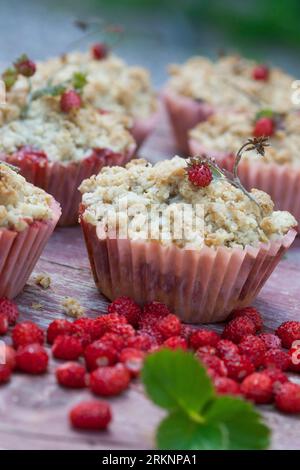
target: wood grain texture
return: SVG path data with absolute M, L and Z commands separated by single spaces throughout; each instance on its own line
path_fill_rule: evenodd
M 10 384 L 0 388 L 0 448 L 14 449 L 145 449 L 153 447 L 154 430 L 164 413 L 153 405 L 145 396 L 141 385 L 137 383 L 132 385 L 129 391 L 120 397 L 110 400 L 114 416 L 109 432 L 100 433 L 76 432 L 69 427 L 67 415 L 73 404 L 91 396 L 87 390 L 81 391 L 64 390 L 56 385 L 54 374 L 49 373 L 41 377 L 30 377 L 20 374 L 15 374 Z M 55 318 L 63 317 L 61 302 L 65 296 L 71 296 L 79 300 L 87 310 L 88 315 L 95 316 L 106 309 L 107 301 L 95 288 L 90 270 L 83 239 L 79 227 L 56 230 L 49 242 L 32 276 L 21 295 L 17 299 L 21 312 L 21 320 L 30 319 L 45 327 Z M 289 319 L 300 319 L 300 241 L 298 238 L 285 258 L 280 264 L 263 289 L 256 302 L 257 307 L 262 311 L 267 329 L 276 327 L 280 322 Z M 260 407 L 267 422 L 273 430 L 272 449 L 300 449 L 300 431 L 299 418 L 286 416 L 276 412 L 271 406 Z M 175 151 L 165 118 L 162 118 L 158 130 L 141 151 L 142 155 L 153 161 L 173 155 Z M 52 287 L 45 291 L 33 283 L 34 274 L 46 272 L 52 277 Z M 31 304 L 39 302 L 42 306 L 42 310 L 34 310 Z M 54 370 L 59 361 L 51 360 L 50 370 Z M 222 328 L 217 324 L 216 329 Z

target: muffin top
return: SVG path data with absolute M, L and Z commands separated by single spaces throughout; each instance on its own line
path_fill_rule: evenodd
M 50 161 L 67 162 L 73 160 L 81 160 L 91 155 L 94 149 L 109 149 L 115 152 L 123 152 L 133 148 L 135 142 L 126 127 L 130 125 L 130 120 L 124 116 L 117 115 L 113 113 L 103 115 L 89 105 L 84 105 L 67 113 L 61 112 L 59 97 L 51 96 L 45 96 L 32 102 L 25 118 L 19 118 L 9 122 L 0 128 L 0 154 L 11 155 L 23 148 L 27 147 L 44 152 Z
M 82 201 L 85 209 L 83 215 L 83 220 L 97 226 L 97 230 L 110 233 L 111 228 L 115 228 L 124 235 L 122 238 L 156 240 L 165 245 L 174 244 L 178 247 L 197 250 L 205 246 L 216 248 L 220 246 L 244 248 L 248 245 L 254 246 L 261 242 L 265 242 L 282 237 L 292 227 L 296 225 L 296 220 L 289 212 L 273 211 L 273 203 L 269 195 L 254 188 L 251 193 L 256 202 L 254 202 L 239 189 L 223 178 L 213 179 L 209 185 L 203 188 L 195 187 L 187 177 L 187 161 L 177 156 L 169 160 L 159 162 L 153 166 L 145 160 L 134 160 L 125 167 L 105 167 L 98 175 L 84 181 L 79 188 L 82 193 Z M 187 218 L 181 219 L 183 207 L 188 210 Z M 180 220 L 184 220 L 183 230 L 178 231 Z
M 253 75 L 257 64 L 253 61 L 242 58 L 238 56 L 227 56 L 213 62 L 203 57 L 196 57 L 190 58 L 187 62 L 182 65 L 169 65 L 170 78 L 168 84 L 168 88 L 179 94 L 198 100 L 206 102 L 214 106 L 231 106 L 242 110 L 257 109 L 257 107 L 270 107 L 277 111 L 282 112 L 292 108 L 291 95 L 292 90 L 291 85 L 294 78 L 277 68 L 272 68 L 268 69 L 268 77 L 264 80 L 255 79 Z
M 198 124 L 195 128 L 190 131 L 190 138 L 199 142 L 207 152 L 219 152 L 222 154 L 233 154 L 243 141 L 252 136 L 259 120 L 264 119 L 259 117 L 264 111 L 256 115 L 252 113 L 223 112 L 219 112 L 211 116 L 208 120 Z M 275 115 L 266 119 L 271 120 L 273 128 L 272 134 L 269 138 L 269 142 L 270 146 L 266 147 L 264 157 L 259 156 L 254 150 L 244 154 L 243 159 L 252 160 L 259 160 L 266 163 L 275 163 L 281 165 L 287 164 L 296 167 L 300 167 L 300 116 L 295 112 L 291 112 L 284 115 Z M 264 112 L 268 115 L 268 110 Z
M 34 220 L 47 220 L 52 218 L 53 214 L 51 209 L 52 197 L 42 190 L 29 183 L 20 175 L 6 164 L 0 162 L 0 230 L 4 228 L 12 229 L 18 231 L 22 231 L 28 227 Z

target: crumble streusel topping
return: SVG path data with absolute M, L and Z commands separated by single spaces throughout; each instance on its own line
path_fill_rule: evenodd
M 113 113 L 102 115 L 95 109 L 88 105 L 82 107 L 69 113 L 60 112 L 59 97 L 46 96 L 32 102 L 29 108 L 28 114 L 25 119 L 17 119 L 10 122 L 0 128 L 0 153 L 6 154 L 12 154 L 25 145 L 45 152 L 49 160 L 65 162 L 72 160 L 80 160 L 91 155 L 93 149 L 110 149 L 116 152 L 126 151 L 134 146 L 134 141 L 127 128 L 130 124 L 130 119 Z
M 29 183 L 20 175 L 3 163 L 0 163 L 0 228 L 4 228 L 13 229 L 17 231 L 23 231 L 31 223 L 35 220 L 47 220 L 51 218 L 53 214 L 51 209 L 52 197 L 42 190 Z
M 195 128 L 190 131 L 190 138 L 202 144 L 207 151 L 215 151 L 229 154 L 233 153 L 240 147 L 241 143 L 253 135 L 253 131 L 255 124 L 255 115 L 249 113 L 245 114 L 231 112 L 229 113 L 221 112 L 213 115 L 206 121 L 198 124 Z M 259 156 L 255 150 L 245 153 L 243 159 L 252 160 L 259 160 L 266 163 L 289 164 L 299 168 L 300 164 L 300 119 L 297 113 L 291 112 L 281 118 L 279 126 L 275 126 L 274 134 L 269 139 L 270 146 L 266 147 L 264 157 Z
M 296 225 L 296 221 L 292 215 L 287 212 L 273 211 L 273 203 L 270 197 L 262 191 L 254 189 L 250 192 L 259 204 L 261 210 L 239 189 L 222 179 L 213 180 L 211 184 L 204 188 L 196 188 L 188 180 L 186 173 L 186 160 L 177 156 L 170 160 L 166 160 L 158 163 L 153 166 L 145 160 L 134 160 L 125 167 L 105 167 L 98 175 L 86 180 L 81 184 L 80 189 L 85 210 L 83 216 L 85 221 L 97 226 L 110 221 L 109 216 L 113 217 L 117 214 L 120 225 L 127 223 L 130 228 L 130 238 L 135 239 L 141 238 L 141 228 L 145 224 L 145 210 L 142 214 L 135 209 L 140 205 L 150 209 L 154 203 L 159 206 L 160 214 L 157 221 L 160 231 L 164 231 L 171 210 L 175 221 L 176 213 L 184 203 L 192 206 L 195 217 L 204 218 L 204 244 L 211 247 L 225 246 L 242 248 L 248 245 L 254 245 L 281 237 L 292 227 Z M 169 242 L 183 248 L 200 249 L 203 245 L 203 240 L 201 234 L 196 233 L 193 239 L 176 239 L 175 234 Z M 205 211 L 197 213 L 195 205 L 200 205 Z M 102 210 L 105 206 L 108 210 L 104 219 Z M 149 209 L 146 213 L 147 218 L 154 216 Z M 156 222 L 151 218 L 151 223 Z
M 86 310 L 82 307 L 77 299 L 70 297 L 66 297 L 62 302 L 62 304 L 63 310 L 66 315 L 71 317 L 74 318 L 79 318 L 83 316 Z
M 222 58 L 215 62 L 203 57 L 192 57 L 182 65 L 169 65 L 169 72 L 171 76 L 168 83 L 168 87 L 177 93 L 198 100 L 203 100 L 215 106 L 231 106 L 242 110 L 257 109 L 257 107 L 270 107 L 276 111 L 283 112 L 293 107 L 291 100 L 291 85 L 294 78 L 275 67 L 271 68 L 269 78 L 267 81 L 252 79 L 252 71 L 256 64 L 254 61 L 249 60 L 236 56 L 228 56 Z

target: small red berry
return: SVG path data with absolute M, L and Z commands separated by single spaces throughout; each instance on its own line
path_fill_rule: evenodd
M 210 369 L 214 371 L 217 376 L 227 376 L 228 372 L 226 367 L 224 361 L 218 357 L 214 355 L 203 353 L 202 352 L 198 350 L 195 355 L 205 367 L 206 369 Z
M 108 47 L 103 43 L 96 43 L 91 46 L 91 50 L 92 56 L 95 60 L 102 60 L 106 58 L 108 54 Z
M 123 364 L 119 364 L 115 366 L 101 367 L 92 372 L 90 376 L 90 387 L 93 392 L 98 395 L 107 396 L 113 396 L 119 394 L 128 388 L 130 381 L 130 374 L 126 368 Z
M 230 316 L 230 320 L 231 320 L 238 317 L 245 316 L 251 319 L 255 325 L 256 329 L 256 331 L 260 331 L 262 329 L 263 325 L 263 321 L 262 317 L 260 313 L 256 308 L 252 307 L 246 307 L 241 309 L 237 309 L 232 312 Z
M 273 119 L 266 117 L 260 117 L 255 123 L 253 134 L 256 137 L 270 137 L 274 134 L 275 128 L 274 122 Z
M 8 364 L 0 364 L 0 385 L 1 385 L 8 382 L 9 381 L 11 376 L 12 370 L 9 366 Z
M 235 343 L 239 343 L 244 337 L 250 334 L 254 335 L 256 331 L 256 327 L 252 320 L 246 316 L 240 316 L 233 319 L 225 326 L 222 336 L 223 339 L 228 339 Z
M 240 353 L 248 357 L 248 359 L 252 362 L 255 367 L 259 367 L 263 363 L 265 354 L 267 350 L 265 344 L 262 339 L 257 336 L 251 335 L 246 335 L 239 344 Z
M 45 166 L 47 162 L 48 158 L 45 152 L 36 149 L 31 147 L 32 146 L 23 146 L 14 153 L 13 156 L 19 163 L 24 162 L 24 161 L 28 163 L 33 164 L 36 166 Z
M 31 374 L 39 374 L 43 373 L 47 370 L 48 362 L 48 355 L 46 351 L 42 345 L 38 343 L 33 344 L 29 344 L 19 347 L 16 354 L 16 360 L 17 368 L 22 371 Z
M 222 358 L 233 356 L 237 354 L 239 354 L 239 349 L 237 345 L 231 341 L 226 339 L 221 339 L 216 346 L 216 348 L 218 355 Z
M 189 180 L 194 186 L 201 187 L 207 187 L 211 182 L 213 178 L 211 170 L 207 164 L 206 163 L 196 162 L 192 162 L 188 167 L 187 171 Z
M 8 331 L 9 327 L 9 323 L 8 318 L 6 314 L 1 314 L 0 312 L 0 335 L 5 335 Z
M 52 345 L 57 336 L 64 335 L 70 335 L 74 332 L 74 328 L 73 323 L 70 322 L 64 319 L 59 319 L 52 321 L 49 325 L 47 331 L 47 342 Z
M 299 340 L 299 345 L 291 348 L 288 353 L 290 358 L 290 363 L 289 370 L 296 372 L 300 372 L 300 342 Z
M 60 101 L 60 105 L 61 111 L 65 113 L 69 113 L 71 111 L 76 110 L 80 108 L 82 104 L 82 101 L 80 95 L 74 90 L 68 90 L 70 91 L 65 91 L 61 96 Z
M 38 343 L 43 344 L 44 340 L 44 333 L 42 329 L 38 327 L 35 323 L 28 321 L 27 322 L 23 322 L 16 325 L 12 331 L 12 339 L 15 347 L 21 346 L 34 343 Z
M 120 354 L 120 355 L 119 359 L 121 363 L 123 363 L 127 370 L 128 370 L 132 377 L 136 377 L 139 375 L 142 368 L 145 356 L 145 354 L 143 351 L 132 348 L 124 348 Z
M 269 368 L 277 368 L 284 371 L 285 370 L 289 369 L 290 365 L 290 357 L 288 353 L 278 348 L 277 349 L 273 349 L 267 350 L 267 351 L 264 356 L 263 363 L 264 367 Z
M 228 376 L 234 380 L 238 381 L 242 381 L 246 377 L 254 372 L 255 368 L 251 362 L 246 356 L 238 354 L 228 356 L 223 359 L 226 367 L 228 371 Z
M 127 340 L 127 338 L 124 338 L 114 333 L 108 332 L 109 333 L 106 333 L 101 337 L 101 341 L 106 344 L 112 347 L 118 352 L 119 352 L 125 347 Z
M 187 340 L 188 342 L 189 343 L 191 335 L 196 331 L 195 328 L 192 327 L 188 325 L 184 324 L 182 324 L 181 327 L 181 336 Z
M 161 303 L 161 302 L 154 301 L 144 305 L 143 311 L 140 317 L 139 323 L 139 327 L 142 329 L 155 326 L 157 322 L 157 320 L 162 318 L 172 313 L 165 304 Z
M 59 359 L 70 360 L 74 360 L 78 359 L 83 352 L 83 348 L 80 339 L 72 336 L 65 335 L 57 336 L 52 346 L 52 353 L 55 358 Z
M 5 345 L 4 357 L 5 365 L 9 366 L 11 370 L 14 370 L 16 367 L 16 352 L 14 348 L 6 344 Z M 1 349 L 1 345 L 0 347 Z
M 252 72 L 252 75 L 253 79 L 263 81 L 267 81 L 269 78 L 270 72 L 269 68 L 265 65 L 262 64 L 260 65 L 255 66 Z
M 180 336 L 174 336 L 169 338 L 163 342 L 162 346 L 167 348 L 170 349 L 180 349 L 187 350 L 188 346 L 188 345 L 185 339 Z
M 129 324 L 114 324 L 116 325 L 112 325 L 107 332 L 115 334 L 125 339 L 130 337 L 135 336 L 135 331 L 133 327 Z
M 238 383 L 231 379 L 227 377 L 222 377 L 218 376 L 213 380 L 215 388 L 217 394 L 222 395 L 239 395 L 241 394 L 240 390 L 240 386 Z
M 156 344 L 155 338 L 149 334 L 145 333 L 137 333 L 137 335 L 136 336 L 127 338 L 126 343 L 126 347 L 131 348 L 138 349 L 142 351 L 146 351 L 150 350 L 152 346 Z
M 18 73 L 26 77 L 30 77 L 34 75 L 36 71 L 36 67 L 35 63 L 31 60 L 24 53 L 14 64 L 16 69 Z
M 2 314 L 7 315 L 8 319 L 9 325 L 14 325 L 18 319 L 19 313 L 17 305 L 10 300 L 9 300 L 5 298 L 1 298 L 0 301 L 0 314 Z
M 244 379 L 241 385 L 241 391 L 244 396 L 248 399 L 258 404 L 264 404 L 271 403 L 273 399 L 273 384 L 271 378 L 263 372 L 255 372 L 250 375 Z
M 74 428 L 89 430 L 99 430 L 106 429 L 110 422 L 112 418 L 110 406 L 107 402 L 101 401 L 92 400 L 90 401 L 82 402 L 73 407 L 69 414 L 70 422 Z
M 135 327 L 137 326 L 141 313 L 141 309 L 130 297 L 122 296 L 113 301 L 108 307 L 108 313 L 116 313 L 120 315 L 125 317 L 128 323 Z
M 116 363 L 118 359 L 118 352 L 113 345 L 105 342 L 100 339 L 92 343 L 85 349 L 84 353 L 84 357 L 86 364 L 88 370 L 92 371 L 98 368 L 98 367 L 112 365 Z
M 279 369 L 275 368 L 268 368 L 263 370 L 263 373 L 269 377 L 271 379 L 273 387 L 273 392 L 276 392 L 281 385 L 281 384 L 286 382 L 288 381 L 288 377 Z
M 157 330 L 160 332 L 164 339 L 166 339 L 173 336 L 179 336 L 181 332 L 181 323 L 179 319 L 176 315 L 172 314 L 168 314 L 168 315 L 160 319 L 157 324 Z
M 220 340 L 220 335 L 215 332 L 215 331 L 204 329 L 198 329 L 190 336 L 189 345 L 195 350 L 202 346 L 206 346 L 207 345 L 216 347 L 218 343 Z
M 297 340 L 300 340 L 300 321 L 289 321 L 282 323 L 277 329 L 275 333 L 281 339 L 283 347 L 288 348 L 292 347 L 293 342 Z
M 86 385 L 86 371 L 84 366 L 76 362 L 68 362 L 63 364 L 56 369 L 56 377 L 59 384 L 65 387 L 70 388 L 84 388 Z
M 275 399 L 276 407 L 281 411 L 288 413 L 300 413 L 300 385 L 291 382 L 287 382 L 282 384 L 277 391 L 275 395 Z
M 281 348 L 281 341 L 279 337 L 274 334 L 268 333 L 261 333 L 258 337 L 263 340 L 267 349 L 274 349 Z
M 197 349 L 196 354 L 197 356 L 201 356 L 199 355 L 203 354 L 218 355 L 217 350 L 215 347 L 206 345 L 208 346 L 202 346 Z

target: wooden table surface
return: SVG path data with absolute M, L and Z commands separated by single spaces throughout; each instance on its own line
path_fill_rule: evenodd
M 153 437 L 155 428 L 164 412 L 157 408 L 145 397 L 141 384 L 135 382 L 125 394 L 110 400 L 114 417 L 110 430 L 102 433 L 76 432 L 69 427 L 67 416 L 68 410 L 76 403 L 82 400 L 91 398 L 89 391 L 66 390 L 57 386 L 54 374 L 50 373 L 40 377 L 15 374 L 10 383 L 0 388 L 0 448 L 7 449 L 146 449 L 153 447 Z M 79 300 L 92 317 L 106 310 L 107 300 L 99 294 L 94 285 L 81 232 L 79 227 L 72 228 L 60 228 L 55 231 L 23 292 L 17 299 L 21 312 L 21 320 L 33 320 L 44 328 L 55 318 L 63 318 L 61 303 L 65 296 L 71 296 Z M 255 304 L 263 313 L 266 329 L 273 328 L 285 320 L 300 319 L 300 240 L 297 239 L 285 258 L 281 262 L 264 287 Z M 259 407 L 272 431 L 272 449 L 300 449 L 300 417 L 291 417 L 278 413 L 270 406 Z M 174 155 L 173 142 L 165 118 L 162 116 L 157 130 L 141 151 L 142 155 L 153 161 Z M 43 290 L 34 284 L 32 276 L 42 272 L 50 274 L 52 281 L 51 289 Z M 42 310 L 35 310 L 31 304 L 39 302 L 42 306 Z M 51 360 L 50 370 L 54 370 L 58 361 Z

